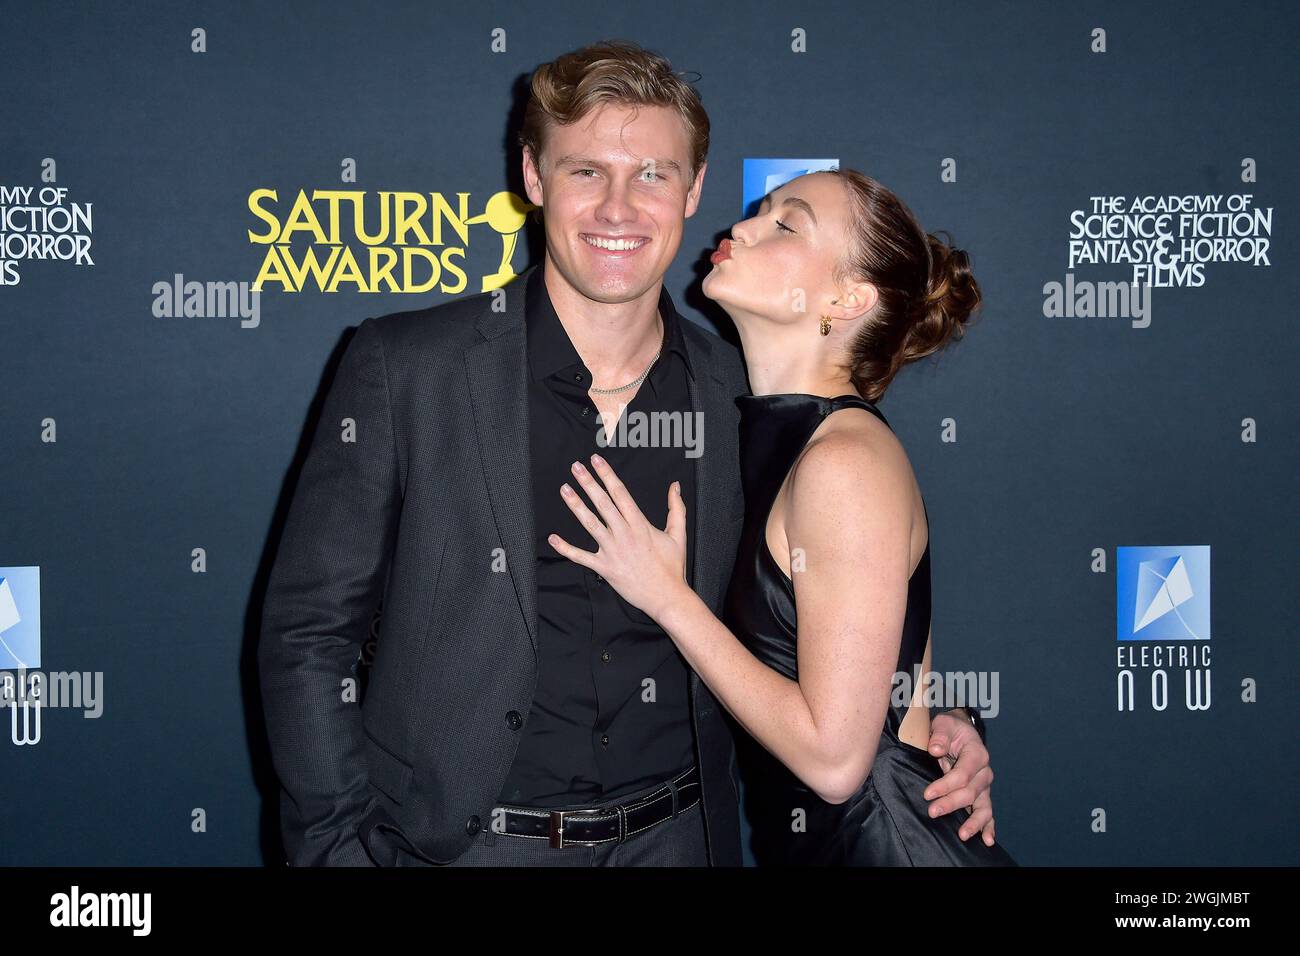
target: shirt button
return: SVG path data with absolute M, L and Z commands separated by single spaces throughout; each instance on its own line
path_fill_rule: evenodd
M 588 415 L 589 411 L 588 407 L 584 406 L 582 410 L 582 414 L 584 417 Z
M 602 652 L 601 657 L 602 662 L 608 662 L 610 659 L 610 655 L 607 650 Z
M 605 579 L 600 574 L 596 574 L 596 583 L 604 583 Z
M 481 828 L 481 823 L 479 818 L 477 815 L 473 815 L 468 818 L 465 828 L 467 833 L 472 836 L 478 833 Z
M 583 379 L 583 375 L 580 373 L 574 373 L 574 382 L 581 382 Z
M 609 743 L 609 739 L 608 735 L 602 735 L 601 742 L 603 746 L 608 746 Z
M 509 727 L 513 730 L 518 730 L 523 724 L 523 720 L 521 715 L 517 711 L 511 710 L 506 714 L 506 721 Z

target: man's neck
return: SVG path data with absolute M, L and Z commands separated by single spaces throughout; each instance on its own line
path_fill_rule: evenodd
M 592 374 L 595 386 L 606 388 L 616 387 L 634 379 L 643 372 L 663 342 L 664 328 L 658 308 L 662 279 L 636 299 L 617 303 L 605 303 L 592 300 L 573 289 L 548 259 L 543 266 L 543 276 L 551 302 L 569 339 Z

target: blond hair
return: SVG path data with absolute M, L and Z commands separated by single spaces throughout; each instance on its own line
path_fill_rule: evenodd
M 537 68 L 531 77 L 531 92 L 518 138 L 519 145 L 530 150 L 539 169 L 546 132 L 550 124 L 567 125 L 577 121 L 603 103 L 662 106 L 676 111 L 686 127 L 691 153 L 691 181 L 706 161 L 709 144 L 710 122 L 695 88 L 672 69 L 668 60 L 629 41 L 608 40 L 577 49 Z

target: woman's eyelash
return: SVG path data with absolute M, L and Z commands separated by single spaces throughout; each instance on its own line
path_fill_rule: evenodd
M 778 228 L 793 233 L 796 231 L 787 226 L 780 220 L 776 220 Z

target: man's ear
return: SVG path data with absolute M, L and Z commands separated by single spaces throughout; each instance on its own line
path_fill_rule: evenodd
M 707 161 L 701 165 L 696 175 L 688 195 L 684 215 L 685 219 L 693 216 L 698 207 L 699 202 L 702 191 L 703 182 L 707 166 Z
M 522 170 L 526 193 L 530 202 L 539 207 L 543 206 L 543 191 L 540 171 L 537 166 L 531 151 L 527 146 L 523 149 Z

